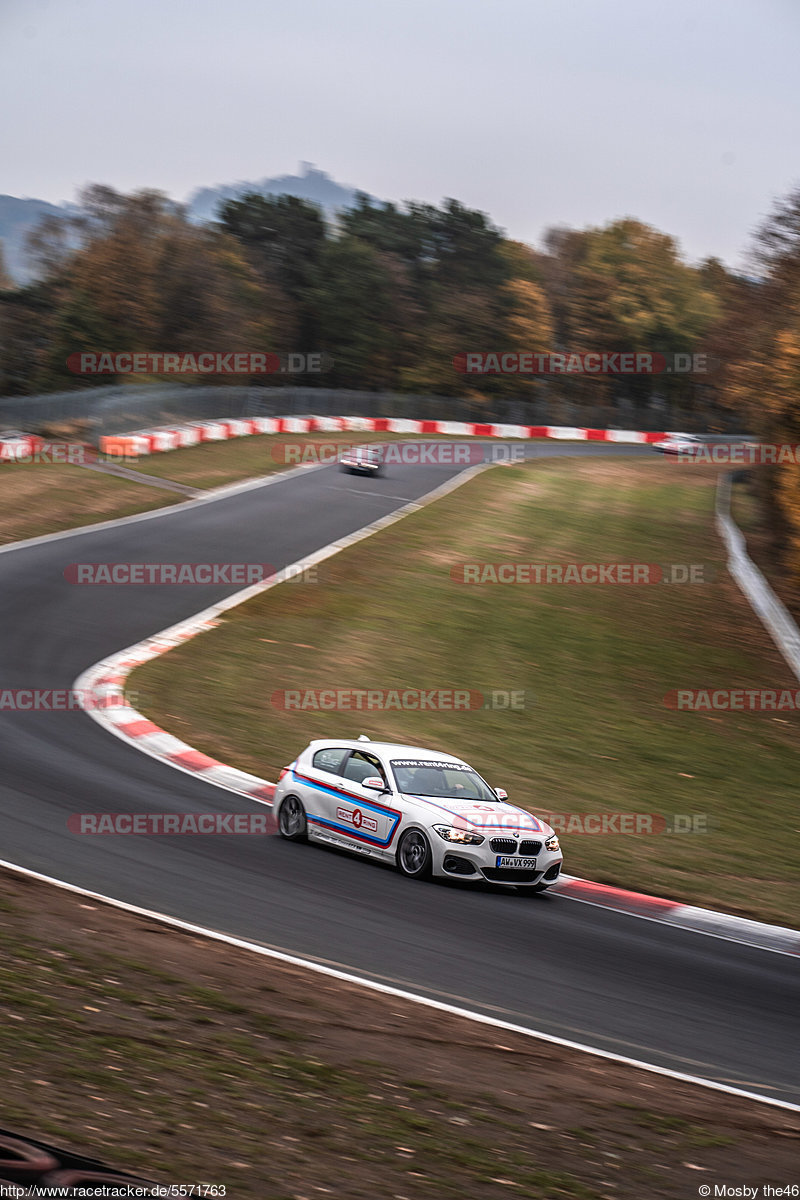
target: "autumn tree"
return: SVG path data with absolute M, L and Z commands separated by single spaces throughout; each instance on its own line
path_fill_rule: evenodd
M 546 269 L 559 348 L 577 352 L 648 352 L 669 356 L 705 352 L 704 339 L 721 315 L 720 301 L 713 276 L 685 263 L 673 238 L 629 217 L 597 229 L 551 231 L 546 240 L 551 260 Z M 622 392 L 639 404 L 645 404 L 653 388 L 652 376 L 629 376 L 583 381 L 598 390 Z M 672 395 L 690 396 L 693 382 L 674 376 L 658 378 L 658 388 Z
M 35 381 L 37 387 L 61 386 L 69 376 L 64 363 L 69 355 L 84 350 L 196 351 L 265 348 L 269 333 L 265 299 L 256 276 L 244 260 L 236 241 L 223 231 L 189 224 L 182 209 L 160 193 L 147 191 L 126 196 L 106 187 L 94 186 L 83 191 L 79 214 L 59 229 L 51 223 L 33 239 L 40 274 L 39 289 L 48 297 L 48 345 L 37 366 Z
M 730 357 L 725 377 L 727 399 L 740 413 L 746 429 L 768 443 L 800 445 L 800 188 L 781 200 L 757 234 L 751 260 L 756 277 L 741 284 L 729 332 Z M 775 546 L 796 589 L 800 590 L 800 466 L 785 461 L 757 471 L 759 489 L 770 514 Z

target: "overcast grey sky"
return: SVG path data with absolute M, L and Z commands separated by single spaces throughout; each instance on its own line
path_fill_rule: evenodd
M 514 237 L 537 244 L 548 225 L 593 225 L 630 213 L 676 236 L 691 260 L 713 253 L 737 265 L 751 233 L 780 194 L 799 184 L 800 0 L 284 0 L 0 0 L 0 193 L 62 201 L 86 181 L 105 182 L 123 190 L 154 186 L 184 200 L 195 187 L 293 172 L 307 159 L 340 180 L 384 198 L 438 201 L 450 195 L 487 212 Z

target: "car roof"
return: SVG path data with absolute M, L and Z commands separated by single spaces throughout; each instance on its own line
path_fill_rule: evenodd
M 463 764 L 465 760 L 453 755 L 423 747 L 366 740 L 344 738 L 342 739 L 318 739 L 310 742 L 306 749 L 315 751 L 329 747 L 355 749 L 382 754 L 388 756 L 411 757 L 433 761 L 451 761 Z

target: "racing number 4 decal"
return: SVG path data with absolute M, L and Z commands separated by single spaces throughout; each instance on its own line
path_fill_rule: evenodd
M 361 809 L 346 809 L 338 806 L 336 812 L 337 819 L 351 825 L 357 830 L 369 833 L 375 833 L 378 829 L 378 822 L 372 817 L 363 813 Z

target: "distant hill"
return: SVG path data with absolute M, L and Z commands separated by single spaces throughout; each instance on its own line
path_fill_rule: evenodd
M 311 163 L 302 162 L 299 175 L 286 175 L 248 182 L 200 188 L 192 193 L 187 203 L 187 213 L 193 222 L 200 224 L 216 220 L 219 208 L 223 202 L 250 192 L 258 192 L 264 195 L 292 195 L 319 205 L 329 219 L 354 203 L 358 190 L 338 183 Z M 29 281 L 32 273 L 27 258 L 25 245 L 28 232 L 45 216 L 67 216 L 76 213 L 75 205 L 66 203 L 59 206 L 37 199 L 0 195 L 0 238 L 6 268 L 14 281 L 21 284 Z
M 312 164 L 304 162 L 300 164 L 300 174 L 266 178 L 256 182 L 240 182 L 235 184 L 201 188 L 193 193 L 188 202 L 188 211 L 191 219 L 200 223 L 214 221 L 222 203 L 230 199 L 235 199 L 249 192 L 256 192 L 266 195 L 291 195 L 314 203 L 320 206 L 328 217 L 333 217 L 339 210 L 352 206 L 358 190 L 338 183 L 325 172 L 318 169 Z
M 25 247 L 26 235 L 46 216 L 64 217 L 75 211 L 73 206 L 68 204 L 57 206 L 44 201 L 32 198 L 19 198 L 7 195 L 0 195 L 0 236 L 6 268 L 13 279 L 19 283 L 27 282 L 31 275 Z

